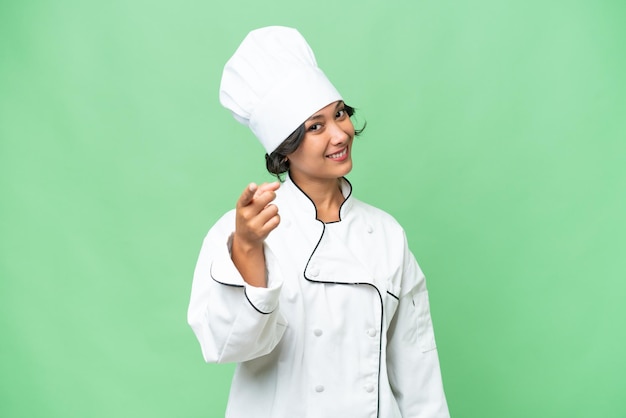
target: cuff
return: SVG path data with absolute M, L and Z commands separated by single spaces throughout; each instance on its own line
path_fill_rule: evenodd
M 229 254 L 225 256 L 216 257 L 211 264 L 210 272 L 212 279 L 219 283 L 232 286 L 243 287 L 246 283 L 231 259 Z
M 246 284 L 244 286 L 246 298 L 255 310 L 262 314 L 270 314 L 277 308 L 282 287 L 282 283 L 278 283 L 276 286 L 267 288 L 261 287 L 256 287 Z

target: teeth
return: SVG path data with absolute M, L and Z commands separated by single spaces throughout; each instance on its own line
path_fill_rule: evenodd
M 339 158 L 343 156 L 347 153 L 347 148 L 344 148 L 344 150 L 338 153 L 327 156 L 330 158 L 333 159 Z

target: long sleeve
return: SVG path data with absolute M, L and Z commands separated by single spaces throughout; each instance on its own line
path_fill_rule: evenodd
M 443 387 L 438 356 L 435 342 L 425 278 L 416 261 L 405 242 L 404 263 L 401 291 L 396 312 L 388 331 L 387 354 L 387 361 L 390 383 L 403 417 L 422 418 L 450 418 Z
M 268 288 L 259 288 L 248 285 L 244 280 L 231 260 L 230 251 L 230 241 L 234 226 L 234 212 L 232 211 L 222 217 L 208 233 L 204 240 L 195 269 L 188 312 L 188 322 L 192 328 L 200 344 L 205 361 L 218 363 L 247 361 L 267 354 L 275 348 L 284 333 L 287 323 L 281 315 L 278 304 L 282 285 L 282 278 L 274 256 L 266 246 L 265 250 Z

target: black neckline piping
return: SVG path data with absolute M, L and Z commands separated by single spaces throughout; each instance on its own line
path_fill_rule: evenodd
M 350 190 L 347 196 L 345 196 L 344 200 L 341 204 L 339 208 L 339 220 L 335 221 L 328 222 L 324 222 L 319 219 L 317 213 L 317 208 L 315 204 L 308 194 L 302 190 L 302 188 L 297 184 L 293 178 L 289 175 L 290 180 L 296 187 L 311 203 L 315 211 L 315 219 L 325 225 L 328 224 L 338 223 L 342 221 L 341 215 L 343 206 L 348 200 L 351 197 L 353 188 L 352 185 L 348 179 L 342 176 L 341 179 L 346 181 L 349 186 Z M 343 196 L 343 190 L 341 190 L 342 194 Z

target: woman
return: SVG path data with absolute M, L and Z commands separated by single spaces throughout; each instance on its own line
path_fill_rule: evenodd
M 344 177 L 352 168 L 351 154 L 355 130 L 350 118 L 353 112 L 320 69 L 307 43 L 295 29 L 271 26 L 250 32 L 224 68 L 220 94 L 221 103 L 233 112 L 236 119 L 250 127 L 267 151 L 266 162 L 271 173 L 284 175 L 284 181 L 260 185 L 250 184 L 241 195 L 234 210 L 227 213 L 211 228 L 203 243 L 194 276 L 188 319 L 199 341 L 206 362 L 237 362 L 226 413 L 227 417 L 449 417 L 443 390 L 424 277 L 408 246 L 402 227 L 389 215 L 352 197 L 352 186 Z

